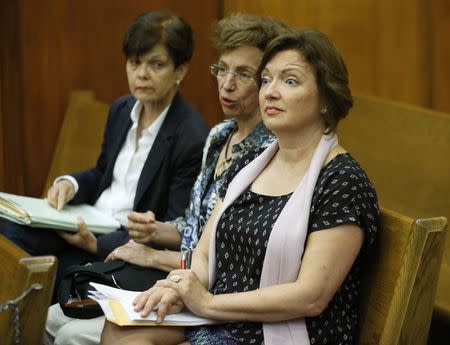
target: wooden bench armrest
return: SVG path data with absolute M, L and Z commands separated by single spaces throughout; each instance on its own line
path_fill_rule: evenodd
M 365 272 L 361 302 L 362 309 L 360 345 L 394 345 L 405 344 L 425 345 L 431 320 L 440 264 L 442 257 L 447 227 L 447 218 L 441 217 L 415 220 L 386 209 L 382 209 L 381 220 L 381 227 L 377 247 L 372 257 L 375 261 L 369 272 Z
M 57 259 L 52 256 L 47 256 L 31 257 L 25 252 L 1 235 L 0 236 L 0 280 L 1 284 L 0 293 L 0 304 L 17 298 L 31 286 L 36 283 L 42 285 L 41 289 L 32 291 L 19 303 L 20 317 L 20 344 L 33 345 L 41 345 L 47 315 L 47 311 L 51 300 L 57 264 Z M 13 336 L 11 321 L 11 310 L 9 309 L 0 313 L 0 332 L 3 344 L 10 344 Z

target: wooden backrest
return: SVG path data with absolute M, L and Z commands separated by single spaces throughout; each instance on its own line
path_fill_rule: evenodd
M 7 301 L 15 299 L 19 296 L 35 283 L 40 284 L 41 289 L 31 291 L 29 295 L 20 302 L 20 345 L 41 345 L 43 333 L 47 315 L 47 311 L 51 300 L 57 264 L 56 258 L 52 256 L 31 257 L 0 234 L 0 304 L 4 304 Z M 0 313 L 0 343 L 7 345 L 12 344 L 13 336 L 11 320 L 11 310 L 9 309 Z
M 362 313 L 359 345 L 425 345 L 431 320 L 439 270 L 447 227 L 447 219 L 442 217 L 414 220 L 386 209 L 382 209 L 381 216 L 381 227 L 375 251 L 371 256 L 372 267 L 364 274 L 361 302 Z
M 362 165 L 375 185 L 381 205 L 413 218 L 419 218 L 439 216 L 450 217 L 450 115 L 422 108 L 365 95 L 355 95 L 355 104 L 348 117 L 338 126 L 339 141 Z M 435 304 L 436 309 L 450 321 L 450 236 L 448 236 L 445 247 Z
M 94 99 L 93 91 L 74 91 L 71 95 L 68 106 L 60 132 L 45 186 L 43 193 L 44 196 L 52 184 L 55 178 L 61 175 L 76 172 L 94 166 L 100 152 L 109 105 Z

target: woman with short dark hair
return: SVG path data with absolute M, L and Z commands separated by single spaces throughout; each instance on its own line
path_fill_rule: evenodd
M 208 133 L 208 126 L 204 118 L 183 99 L 178 88 L 188 70 L 188 64 L 192 56 L 193 44 L 192 29 L 178 16 L 168 11 L 157 11 L 138 16 L 129 27 L 123 40 L 123 52 L 126 58 L 126 71 L 130 94 L 119 98 L 112 103 L 107 120 L 101 154 L 94 168 L 71 175 L 59 177 L 49 192 L 47 198 L 50 204 L 59 209 L 68 202 L 79 203 L 88 203 L 117 219 L 122 227 L 118 231 L 95 237 L 81 221 L 78 234 L 60 233 L 61 237 L 50 231 L 37 233 L 39 240 L 48 235 L 57 240 L 59 247 L 53 249 L 58 255 L 60 270 L 71 264 L 81 264 L 86 253 L 91 254 L 90 260 L 103 260 L 132 239 L 141 240 L 145 248 L 152 250 L 179 247 L 180 238 L 177 229 L 158 242 L 142 240 L 141 231 L 130 226 L 130 220 L 142 219 L 150 224 L 149 213 L 155 215 L 162 221 L 171 220 L 182 215 L 188 203 L 191 190 L 202 163 L 202 149 Z M 46 344 L 98 344 L 103 323 L 103 319 L 85 320 L 71 319 L 63 314 L 58 304 L 50 307 L 46 328 Z M 33 246 L 34 254 L 55 254 Z M 20 236 L 30 236 L 31 230 L 21 231 Z
M 190 61 L 193 53 L 194 43 L 191 27 L 180 17 L 169 12 L 165 11 L 158 11 L 143 14 L 137 17 L 130 25 L 126 33 L 123 41 L 122 50 L 126 58 L 136 58 L 152 49 L 155 45 L 160 44 L 165 46 L 175 67 L 178 67 Z

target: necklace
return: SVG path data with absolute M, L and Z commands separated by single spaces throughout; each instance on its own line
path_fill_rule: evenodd
M 217 180 L 230 166 L 233 160 L 233 155 L 230 156 L 232 157 L 228 157 L 228 151 L 232 136 L 236 133 L 236 127 L 229 135 L 226 142 L 225 146 L 224 159 L 219 163 L 216 166 L 214 174 L 214 180 Z

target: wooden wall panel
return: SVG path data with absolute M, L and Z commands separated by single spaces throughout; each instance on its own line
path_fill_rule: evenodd
M 284 21 L 294 27 L 314 27 L 328 34 L 344 55 L 349 71 L 352 90 L 406 102 L 417 105 L 433 108 L 450 113 L 450 101 L 448 95 L 450 91 L 450 44 L 447 36 L 450 31 L 450 3 L 446 0 L 400 0 L 396 1 L 386 0 L 343 0 L 339 1 L 325 0 L 278 1 L 266 0 L 253 1 L 235 0 L 224 0 L 224 15 L 239 12 L 270 16 Z
M 22 118 L 22 106 L 23 94 L 21 84 L 20 51 L 19 40 L 20 42 L 19 20 L 19 8 L 17 2 L 13 1 L 6 1 L 1 4 L 0 15 L 0 124 L 0 191 L 13 192 L 23 192 L 23 171 L 22 167 L 23 157 L 23 141 L 21 140 L 23 119 Z
M 390 1 L 377 1 L 378 15 L 374 23 L 378 25 L 375 41 L 378 52 L 378 58 L 372 66 L 379 76 L 374 92 L 377 95 L 411 103 L 422 106 L 431 106 L 430 89 L 430 65 L 427 70 L 426 52 L 430 42 L 427 38 L 427 33 L 429 16 L 427 14 L 430 3 L 425 0 L 412 0 Z
M 196 48 L 189 73 L 181 88 L 185 98 L 205 115 L 211 124 L 218 122 L 222 117 L 217 98 L 216 88 L 209 74 L 208 65 L 214 61 L 214 52 L 209 42 L 211 23 L 216 20 L 220 10 L 217 1 L 201 0 L 196 2 L 196 6 L 182 0 L 155 0 L 151 1 L 129 0 L 43 0 L 39 1 L 25 0 L 17 0 L 18 8 L 17 24 L 20 35 L 19 57 L 18 62 L 22 77 L 15 89 L 23 89 L 20 101 L 14 100 L 12 107 L 16 107 L 19 102 L 24 109 L 18 115 L 24 121 L 22 126 L 14 124 L 12 130 L 20 128 L 18 139 L 24 144 L 23 156 L 24 192 L 29 195 L 40 195 L 51 159 L 57 136 L 67 105 L 70 92 L 75 89 L 92 89 L 99 100 L 109 102 L 128 91 L 125 73 L 125 61 L 122 55 L 121 46 L 123 35 L 130 22 L 140 13 L 158 9 L 169 9 L 181 15 L 192 25 L 196 41 Z M 18 193 L 18 189 L 7 182 L 5 186 Z M 11 146 L 15 140 L 6 140 L 6 145 Z M 1 12 L 7 5 L 5 1 L 1 5 Z M 2 47 L 9 48 L 3 40 Z M 11 115 L 5 113 L 3 119 Z
M 428 38 L 432 43 L 431 49 L 427 52 L 430 63 L 432 67 L 432 107 L 438 109 L 450 112 L 450 45 L 449 41 L 450 29 L 450 1 L 446 0 L 432 0 L 433 5 L 431 9 L 431 25 L 433 29 Z
M 338 1 L 324 0 L 280 1 L 264 0 L 254 1 L 232 0 L 200 0 L 195 3 L 181 0 L 156 0 L 152 1 L 130 0 L 40 0 L 3 1 L 0 5 L 1 19 L 0 132 L 0 190 L 40 195 L 70 92 L 74 89 L 92 89 L 100 100 L 109 102 L 127 91 L 121 45 L 123 34 L 129 23 L 137 14 L 154 9 L 167 8 L 179 13 L 189 21 L 193 27 L 197 45 L 189 73 L 182 86 L 182 92 L 191 103 L 206 115 L 211 125 L 223 118 L 217 100 L 216 87 L 208 72 L 207 66 L 216 59 L 209 40 L 211 24 L 217 18 L 237 11 L 270 16 L 282 20 L 295 27 L 315 27 L 327 33 L 335 42 L 345 57 L 350 73 L 351 86 L 353 90 L 450 112 L 450 66 L 450 45 L 446 36 L 450 30 L 450 5 L 447 0 L 401 0 L 394 2 L 387 0 L 346 0 Z
M 5 147 L 4 136 L 3 121 L 0 121 L 0 190 L 3 190 L 5 185 L 4 176 L 4 171 L 5 167 L 4 162 L 4 152 L 3 152 Z M 0 120 L 3 120 L 4 117 L 2 108 L 3 104 L 2 99 L 2 84 L 0 81 Z M 2 63 L 2 59 L 0 56 L 0 64 Z

